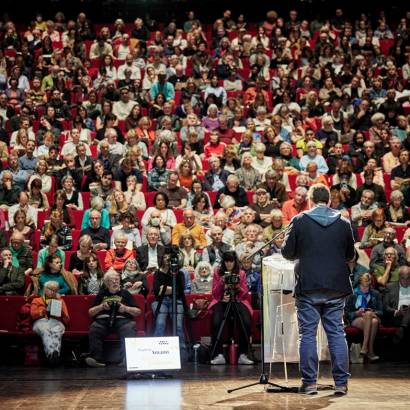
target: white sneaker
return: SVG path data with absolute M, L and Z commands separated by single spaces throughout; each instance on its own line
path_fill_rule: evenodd
M 222 354 L 218 354 L 214 359 L 209 362 L 213 365 L 224 365 L 226 364 L 226 360 L 224 356 Z
M 240 365 L 253 365 L 254 363 L 254 361 L 250 360 L 247 356 L 246 354 L 242 354 L 239 356 L 238 363 Z

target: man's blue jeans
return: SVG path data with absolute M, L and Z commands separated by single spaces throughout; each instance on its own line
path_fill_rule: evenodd
M 315 294 L 305 295 L 297 296 L 296 301 L 296 305 L 299 328 L 300 344 L 299 350 L 300 356 L 300 370 L 302 377 L 302 383 L 309 385 L 316 384 L 317 380 L 318 361 L 317 346 L 317 330 L 320 319 L 327 335 L 332 365 L 332 373 L 336 386 L 347 385 L 349 375 L 349 363 L 348 350 L 344 330 L 343 317 L 345 302 L 345 297 L 338 297 Z
M 169 315 L 172 320 L 172 299 L 169 297 L 164 297 L 159 311 L 157 317 L 155 321 L 155 325 L 154 336 L 156 337 L 163 336 L 165 332 L 167 316 Z M 181 300 L 177 300 L 177 334 L 180 340 L 180 346 L 181 348 L 185 346 L 184 324 L 184 310 L 183 305 Z M 155 314 L 158 303 L 156 300 L 152 304 L 152 309 L 154 314 Z

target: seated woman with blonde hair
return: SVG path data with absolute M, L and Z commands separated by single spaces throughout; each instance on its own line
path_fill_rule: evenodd
M 133 205 L 129 204 L 124 193 L 120 190 L 114 190 L 110 198 L 111 207 L 108 212 L 109 214 L 111 227 L 113 228 L 119 226 L 121 223 L 120 219 L 122 215 L 127 214 L 136 214 L 136 210 Z
M 380 358 L 374 354 L 374 342 L 380 325 L 380 321 L 383 311 L 382 299 L 380 293 L 371 287 L 371 277 L 369 273 L 365 272 L 360 275 L 358 286 L 354 289 L 354 293 L 348 298 L 346 306 L 346 313 L 351 324 L 351 326 L 361 329 L 363 332 L 363 339 L 362 348 L 360 353 L 368 358 L 370 362 L 376 361 Z
M 197 265 L 200 260 L 200 255 L 196 251 L 196 243 L 194 238 L 191 233 L 187 232 L 182 234 L 179 241 L 179 265 L 182 270 L 186 271 L 190 274 L 194 272 Z
M 136 210 L 145 211 L 146 209 L 146 204 L 145 197 L 143 192 L 137 189 L 137 183 L 138 185 L 137 179 L 135 175 L 131 175 L 126 178 L 127 187 L 127 191 L 124 192 L 125 198 L 128 204 L 132 205 Z

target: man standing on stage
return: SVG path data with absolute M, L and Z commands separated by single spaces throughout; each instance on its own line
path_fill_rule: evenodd
M 296 284 L 295 290 L 296 304 L 300 338 L 300 368 L 302 379 L 302 384 L 299 391 L 306 394 L 317 394 L 317 378 L 318 360 L 316 339 L 319 320 L 321 320 L 327 335 L 332 365 L 332 371 L 335 384 L 335 395 L 345 395 L 348 389 L 349 365 L 348 350 L 344 332 L 343 315 L 346 297 L 353 292 L 349 277 L 350 271 L 347 263 L 354 258 L 354 242 L 352 230 L 349 221 L 343 218 L 339 212 L 328 207 L 330 196 L 329 189 L 320 183 L 312 186 L 309 192 L 309 198 L 312 209 L 295 216 L 288 227 L 282 249 L 282 255 L 287 259 L 296 260 L 295 268 Z

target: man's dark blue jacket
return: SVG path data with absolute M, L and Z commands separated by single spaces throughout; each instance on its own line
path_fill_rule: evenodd
M 295 270 L 296 282 L 295 295 L 326 292 L 341 296 L 352 294 L 352 286 L 349 278 L 350 272 L 347 262 L 353 259 L 355 255 L 353 235 L 350 222 L 341 216 L 339 212 L 324 205 L 319 205 L 314 208 L 304 212 L 294 217 L 286 231 L 285 239 L 282 246 L 282 255 L 287 259 L 296 260 Z

